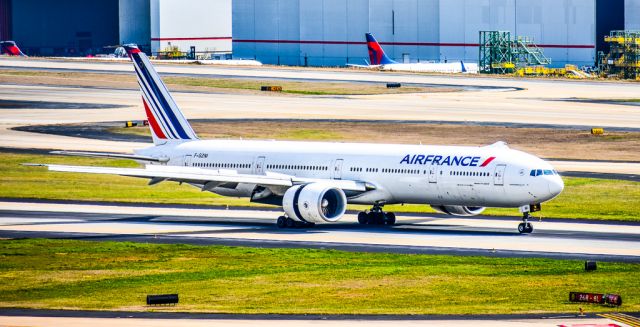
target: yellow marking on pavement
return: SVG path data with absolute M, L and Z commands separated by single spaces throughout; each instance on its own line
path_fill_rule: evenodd
M 605 318 L 607 318 L 617 322 L 623 323 L 632 327 L 640 327 L 640 318 L 639 318 L 622 313 L 612 313 L 608 314 L 598 314 L 598 316 Z

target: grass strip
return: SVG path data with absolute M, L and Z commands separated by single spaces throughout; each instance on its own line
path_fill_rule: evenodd
M 585 304 L 568 303 L 568 292 L 578 291 L 621 294 L 624 300 L 623 311 L 640 311 L 640 264 L 599 262 L 598 271 L 584 272 L 583 262 L 543 259 L 468 257 L 345 252 L 332 250 L 288 249 L 267 249 L 214 246 L 170 245 L 62 240 L 26 239 L 22 240 L 0 240 L 0 307 L 14 307 L 64 309 L 188 311 L 198 312 L 311 314 L 495 314 L 561 312 L 575 312 Z M 181 303 L 175 307 L 145 307 L 145 295 L 178 292 Z M 586 311 L 615 311 L 619 309 L 591 305 Z
M 186 86 L 204 90 L 211 89 L 242 90 L 260 91 L 261 86 L 270 85 L 282 86 L 282 93 L 305 95 L 372 95 L 387 94 L 420 93 L 453 92 L 460 91 L 460 88 L 446 87 L 426 87 L 404 86 L 400 88 L 387 88 L 385 83 L 359 83 L 337 82 L 296 81 L 260 79 L 228 78 L 189 77 L 163 77 L 163 81 L 170 86 Z M 114 81 L 118 81 L 119 85 L 135 87 L 135 75 L 86 73 L 76 72 L 19 71 L 11 70 L 0 70 L 0 79 L 5 82 L 12 82 L 19 76 L 21 82 L 32 82 L 48 84 L 69 85 L 75 84 L 101 86 L 108 85 Z
M 50 172 L 44 167 L 21 166 L 22 163 L 38 163 L 125 167 L 136 167 L 137 163 L 127 160 L 116 160 L 4 152 L 0 152 L 0 197 L 63 200 L 108 201 L 135 203 L 194 204 L 242 206 L 265 206 L 249 202 L 246 198 L 223 197 L 209 192 L 202 192 L 196 188 L 171 182 L 162 183 L 152 186 L 147 185 L 148 180 L 126 177 L 72 173 Z M 559 197 L 543 205 L 543 211 L 534 214 L 538 217 L 573 218 L 608 220 L 640 221 L 640 216 L 637 210 L 640 206 L 640 183 L 629 181 L 565 177 L 565 189 Z M 385 207 L 388 211 L 428 213 L 434 212 L 428 205 L 391 205 Z M 520 216 L 519 210 L 515 209 L 486 209 L 485 214 L 492 215 Z M 363 209 L 368 207 L 362 206 L 349 206 L 353 209 Z

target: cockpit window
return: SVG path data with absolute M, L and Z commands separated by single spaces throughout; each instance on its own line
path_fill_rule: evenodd
M 553 170 L 546 170 L 538 169 L 534 169 L 530 171 L 530 176 L 534 176 L 549 175 L 559 175 L 557 171 Z

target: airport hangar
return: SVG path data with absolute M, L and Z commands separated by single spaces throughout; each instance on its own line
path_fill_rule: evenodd
M 598 51 L 608 51 L 602 37 L 612 30 L 640 29 L 640 0 L 482 0 L 325 0 L 319 1 L 297 0 L 104 0 L 97 1 L 63 0 L 54 2 L 43 0 L 0 0 L 0 39 L 14 39 L 27 54 L 65 56 L 84 55 L 108 52 L 104 47 L 125 43 L 136 43 L 152 55 L 173 46 L 186 53 L 194 46 L 196 52 L 218 59 L 233 57 L 241 59 L 255 59 L 268 64 L 323 66 L 342 66 L 348 63 L 363 64 L 368 57 L 363 34 L 370 31 L 380 40 L 390 56 L 400 62 L 478 60 L 478 30 L 507 30 L 513 35 L 531 37 L 552 60 L 552 67 L 566 64 L 593 65 Z

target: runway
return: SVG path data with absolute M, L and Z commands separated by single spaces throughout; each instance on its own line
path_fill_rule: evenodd
M 4 201 L 0 203 L 0 237 L 30 237 L 63 238 L 106 241 L 123 241 L 196 244 L 201 245 L 216 244 L 244 246 L 313 248 L 379 252 L 493 256 L 500 257 L 535 257 L 584 260 L 640 262 L 640 224 L 636 223 L 552 220 L 534 221 L 535 233 L 521 236 L 516 230 L 519 218 L 445 218 L 439 215 L 398 214 L 398 225 L 393 227 L 375 227 L 358 225 L 354 214 L 348 214 L 339 223 L 318 225 L 308 229 L 278 229 L 273 222 L 281 213 L 276 210 L 215 209 L 197 207 L 185 207 L 83 204 L 44 202 L 36 203 Z
M 574 326 L 579 327 L 612 326 L 616 323 L 638 321 L 637 314 L 614 314 L 602 315 L 589 314 L 582 316 L 570 314 L 478 315 L 413 315 L 409 316 L 383 315 L 376 316 L 364 315 L 246 315 L 167 312 L 120 312 L 98 311 L 48 310 L 0 309 L 0 325 L 15 326 L 85 326 L 90 325 L 96 327 L 117 325 L 122 326 L 241 326 L 275 326 L 279 327 L 296 326 L 359 326 L 368 327 L 396 325 L 411 326 L 497 326 L 517 327 L 538 326 Z

